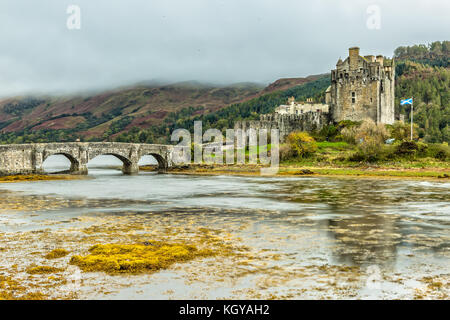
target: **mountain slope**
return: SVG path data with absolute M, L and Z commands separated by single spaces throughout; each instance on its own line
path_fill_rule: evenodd
M 326 88 L 330 85 L 330 74 L 320 76 L 315 80 L 311 80 L 300 85 L 295 86 L 288 89 L 270 92 L 244 102 L 233 104 L 214 112 L 199 114 L 195 114 L 192 109 L 184 109 L 180 112 L 174 113 L 164 121 L 164 124 L 145 129 L 134 128 L 115 137 L 115 141 L 130 142 L 135 141 L 139 142 L 158 141 L 156 142 L 166 143 L 170 142 L 170 133 L 177 128 L 189 129 L 192 133 L 194 121 L 202 121 L 203 129 L 214 128 L 221 130 L 234 127 L 234 121 L 242 119 L 258 119 L 260 114 L 271 113 L 278 106 L 287 102 L 288 98 L 292 96 L 299 100 L 306 100 L 306 98 L 313 98 L 316 102 L 323 101 Z
M 437 67 L 433 67 L 410 61 L 404 61 L 397 64 L 398 75 L 396 81 L 396 105 L 399 113 L 405 115 L 405 121 L 409 121 L 411 114 L 411 108 L 409 105 L 405 106 L 400 106 L 400 99 L 413 97 L 414 103 L 414 123 L 419 124 L 419 138 L 423 139 L 427 142 L 441 142 L 445 141 L 450 144 L 450 68 Z
M 450 67 L 450 41 L 436 41 L 427 45 L 419 44 L 421 45 L 406 46 L 402 46 L 397 48 L 394 52 L 394 57 L 399 60 L 408 60 L 413 62 L 417 62 L 423 64 L 440 67 Z
M 85 97 L 23 97 L 8 99 L 0 101 L 0 128 L 3 133 L 20 132 L 33 132 L 37 130 L 60 129 L 72 129 L 82 136 L 88 138 L 100 138 L 113 122 L 125 119 L 130 122 L 130 126 L 144 127 L 161 123 L 167 114 L 181 109 L 185 107 L 193 106 L 204 112 L 214 111 L 226 105 L 246 100 L 256 96 L 263 89 L 259 85 L 251 84 L 222 87 L 205 86 L 198 83 L 181 83 L 157 87 L 140 87 L 118 90 Z
M 257 84 L 249 83 L 241 83 L 225 86 L 216 86 L 193 81 L 158 86 L 154 85 L 148 86 L 143 85 L 106 92 L 89 96 L 59 97 L 19 97 L 0 100 L 0 142 L 5 143 L 39 142 L 44 141 L 69 141 L 79 138 L 83 140 L 97 140 L 114 139 L 118 134 L 127 132 L 134 128 L 141 129 L 150 128 L 171 122 L 176 117 L 188 115 L 192 116 L 213 113 L 227 106 L 247 101 L 279 89 L 277 83 L 265 88 Z M 312 76 L 307 78 L 292 79 L 287 82 L 280 79 L 281 88 L 287 88 L 298 83 L 307 83 L 318 76 Z

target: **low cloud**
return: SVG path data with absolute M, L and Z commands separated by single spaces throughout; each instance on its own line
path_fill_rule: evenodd
M 0 34 L 2 41 L 0 53 L 0 96 L 30 93 L 67 93 L 79 91 L 104 89 L 154 79 L 171 82 L 190 80 L 220 83 L 249 81 L 266 83 L 282 77 L 296 77 L 327 72 L 333 67 L 338 58 L 346 56 L 348 47 L 359 45 L 363 54 L 383 54 L 391 57 L 396 46 L 431 42 L 437 40 L 448 40 L 450 5 L 448 1 L 431 0 L 426 2 L 417 0 L 379 1 L 322 0 L 312 1 L 286 0 L 116 0 L 74 0 L 70 1 L 34 0 L 2 0 L 0 6 Z M 67 29 L 68 5 L 77 5 L 81 11 L 81 29 Z M 375 30 L 367 28 L 367 8 L 370 4 L 380 7 L 380 28 Z

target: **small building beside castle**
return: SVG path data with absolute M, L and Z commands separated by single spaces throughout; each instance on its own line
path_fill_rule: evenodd
M 308 98 L 306 102 L 296 102 L 294 97 L 289 97 L 287 105 L 281 105 L 275 109 L 275 113 L 282 115 L 285 114 L 297 115 L 302 114 L 308 112 L 323 112 L 328 113 L 329 109 L 329 105 L 325 104 L 313 103 L 312 99 Z
M 330 84 L 325 93 L 325 104 L 313 103 L 310 98 L 305 102 L 296 102 L 294 97 L 289 98 L 287 104 L 278 106 L 273 114 L 260 115 L 260 121 L 239 121 L 235 123 L 235 129 L 279 129 L 282 142 L 291 131 L 305 131 L 318 130 L 327 125 L 339 122 L 343 120 L 361 121 L 369 118 L 378 123 L 390 124 L 394 123 L 395 117 L 394 99 L 395 95 L 395 67 L 393 59 L 386 59 L 381 55 L 374 56 L 372 55 L 360 56 L 360 49 L 352 46 L 349 50 L 349 56 L 343 61 L 339 59 L 336 65 L 336 69 L 331 70 Z

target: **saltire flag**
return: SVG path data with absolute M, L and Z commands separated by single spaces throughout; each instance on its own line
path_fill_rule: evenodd
M 413 103 L 413 98 L 411 98 L 407 99 L 401 100 L 401 105 L 412 105 Z

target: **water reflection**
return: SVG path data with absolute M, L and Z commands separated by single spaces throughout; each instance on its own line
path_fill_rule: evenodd
M 61 223 L 50 228 L 68 227 L 70 219 L 83 216 L 138 216 L 151 222 L 169 219 L 175 223 L 219 228 L 235 234 L 241 238 L 246 245 L 263 250 L 273 250 L 288 257 L 277 264 L 310 265 L 317 262 L 350 266 L 367 266 L 375 264 L 393 272 L 407 272 L 402 269 L 420 265 L 425 261 L 437 265 L 444 265 L 447 273 L 450 260 L 450 183 L 441 181 L 417 181 L 399 180 L 301 177 L 297 178 L 237 177 L 222 176 L 210 177 L 147 173 L 143 172 L 136 176 L 126 176 L 114 168 L 102 169 L 98 167 L 113 166 L 111 162 L 101 161 L 99 165 L 92 163 L 89 171 L 93 179 L 65 181 L 49 181 L 0 185 L 0 196 L 3 232 L 38 229 L 41 219 L 52 219 Z

